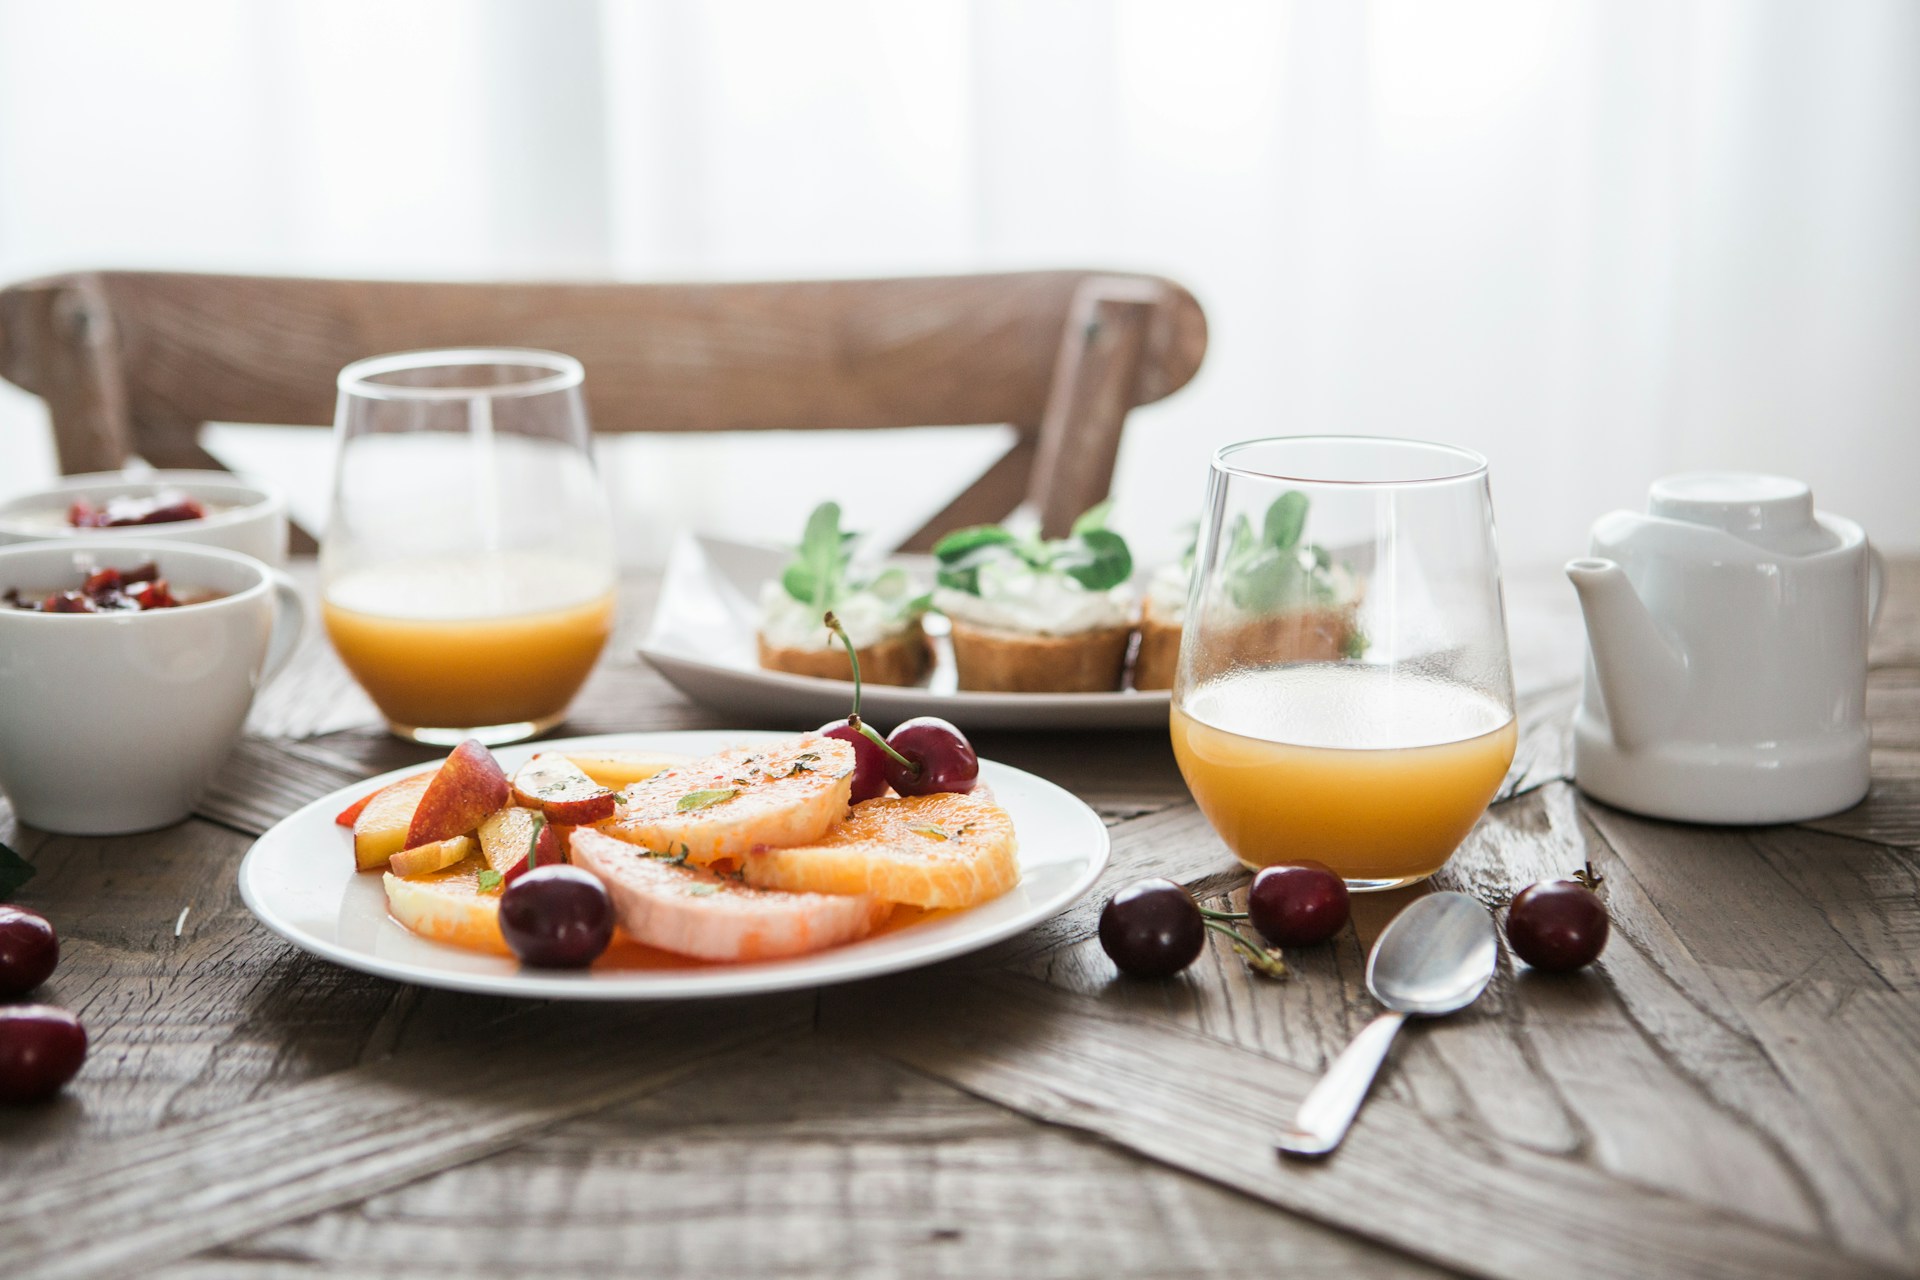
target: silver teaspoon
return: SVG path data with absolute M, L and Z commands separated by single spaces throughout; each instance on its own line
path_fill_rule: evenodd
M 1394 918 L 1378 939 L 1367 965 L 1367 987 L 1386 1009 L 1352 1040 L 1301 1104 L 1292 1126 L 1282 1131 L 1277 1144 L 1280 1153 L 1301 1156 L 1324 1156 L 1341 1142 L 1361 1106 L 1398 1030 L 1409 1015 L 1437 1016 L 1456 1012 L 1475 1001 L 1495 972 L 1498 954 L 1493 918 L 1472 896 L 1457 892 L 1438 892 L 1417 900 Z

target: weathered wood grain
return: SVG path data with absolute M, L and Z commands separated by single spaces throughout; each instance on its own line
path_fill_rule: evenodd
M 119 1275 L 237 1239 L 272 1225 L 366 1197 L 506 1146 L 557 1121 L 636 1097 L 671 1082 L 716 1055 L 803 1027 L 811 1009 L 807 998 L 651 1013 L 559 1008 L 542 1010 L 471 1036 L 275 1091 L 271 1098 L 116 1143 L 19 1188 L 0 1207 L 0 1234 L 16 1261 L 9 1274 L 50 1280 Z
M 395 1181 L 376 1195 L 295 1171 L 296 1192 L 236 1189 L 235 1236 L 164 1269 L 168 1276 L 475 1274 L 632 1269 L 699 1274 L 1077 1274 L 1076 1260 L 1120 1276 L 1298 1264 L 1344 1274 L 1430 1274 L 1400 1248 L 1473 1274 L 1510 1275 L 1564 1242 L 1581 1253 L 1550 1274 L 1649 1274 L 1920 1273 L 1920 1033 L 1920 866 L 1909 781 L 1920 776 L 1920 563 L 1899 565 L 1874 650 L 1875 792 L 1866 805 L 1809 826 L 1727 832 L 1648 822 L 1585 802 L 1559 776 L 1579 645 L 1529 584 L 1512 599 L 1524 733 L 1514 800 L 1496 805 L 1438 880 L 1497 907 L 1519 886 L 1592 860 L 1605 875 L 1615 939 L 1594 971 L 1550 980 L 1509 962 L 1475 1011 L 1408 1035 L 1354 1137 L 1379 1181 L 1265 1165 L 1265 1150 L 1222 1145 L 1220 1117 L 1276 1116 L 1365 1018 L 1364 952 L 1407 894 L 1357 902 L 1354 928 L 1328 946 L 1296 951 L 1292 983 L 1257 981 L 1218 946 L 1172 983 L 1118 982 L 1092 934 L 1103 894 L 1138 875 L 1168 874 L 1221 904 L 1239 902 L 1247 878 L 1190 804 L 1162 734 L 982 735 L 982 753 L 1035 770 L 1088 798 L 1113 827 L 1115 866 L 1093 898 L 1033 934 L 928 974 L 825 994 L 835 1041 L 783 1038 L 776 1056 L 707 1060 L 660 1095 L 500 1138 L 448 1168 L 364 1150 Z M 0 803 L 0 834 L 41 868 L 21 899 L 53 916 L 64 934 L 62 970 L 40 995 L 79 1010 L 96 1038 L 87 1068 L 56 1106 L 0 1112 L 0 1203 L 46 1181 L 85 1201 L 118 1154 L 338 1081 L 339 1135 L 362 1135 L 350 1081 L 467 1047 L 478 1062 L 513 1023 L 552 1015 L 578 1040 L 601 1014 L 401 987 L 308 959 L 257 927 L 235 898 L 232 875 L 251 831 L 341 780 L 433 758 L 365 721 L 311 713 L 342 676 L 316 635 L 304 688 L 266 697 L 208 821 L 114 840 L 63 839 L 16 827 Z M 642 575 L 623 583 L 622 629 L 561 733 L 720 726 L 632 657 L 653 585 Z M 1067 1127 L 1042 1127 L 883 1066 L 849 1045 L 854 1036 L 1014 1109 Z M 1352 1232 L 1274 1213 L 1276 1203 L 1335 1222 L 1352 1202 L 1373 1206 Z M 1130 1150 L 1219 1182 L 1253 1180 L 1251 1199 L 1136 1160 Z M 0 1274 L 16 1274 L 11 1219 L 0 1218 Z M 1547 1231 L 1550 1212 L 1623 1240 Z M 197 1247 L 183 1218 L 154 1259 Z M 492 1226 L 469 1219 L 523 1194 Z
M 1308 1073 L 1026 979 L 957 978 L 822 996 L 822 1026 L 967 1090 L 1047 1121 L 1090 1132 L 1287 1209 L 1439 1263 L 1494 1277 L 1580 1276 L 1673 1277 L 1857 1276 L 1880 1273 L 1869 1261 L 1843 1256 L 1825 1243 L 1773 1229 L 1603 1174 L 1590 1166 L 1489 1139 L 1471 1126 L 1439 1124 L 1389 1099 L 1374 1099 L 1337 1155 L 1320 1163 L 1281 1162 L 1271 1146 L 1274 1118 L 1290 1113 L 1315 1078 Z M 1576 1206 L 1600 1204 L 1608 1211 L 1589 1217 Z
M 225 1279 L 281 1270 L 298 1275 L 495 1277 L 541 1275 L 949 1277 L 1154 1277 L 1257 1274 L 1434 1277 L 1440 1270 L 1136 1158 L 1109 1145 L 1025 1118 L 840 1043 L 781 1044 L 767 1050 L 731 1055 L 658 1093 L 541 1131 L 516 1148 L 311 1218 L 279 1226 L 159 1271 L 158 1280 Z

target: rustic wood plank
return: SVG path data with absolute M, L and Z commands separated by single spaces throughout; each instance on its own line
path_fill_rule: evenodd
M 1584 1276 L 1760 1277 L 1889 1274 L 1814 1239 L 1789 1234 L 1612 1177 L 1579 1163 L 1489 1139 L 1471 1127 L 1436 1123 L 1389 1099 L 1375 1099 L 1339 1153 L 1319 1163 L 1282 1162 L 1272 1152 L 1272 1118 L 1289 1113 L 1313 1082 L 1312 1074 L 1166 1026 L 1103 1009 L 1100 1002 L 1023 979 L 955 978 L 937 984 L 890 984 L 883 990 L 823 994 L 822 1026 L 959 1087 L 1041 1119 L 1095 1134 L 1289 1210 L 1438 1263 L 1493 1277 Z M 1579 1205 L 1606 1205 L 1602 1214 L 1568 1212 Z
M 287 1223 L 157 1272 L 161 1280 L 247 1276 L 277 1265 L 305 1275 L 485 1277 L 646 1273 L 694 1276 L 1156 1277 L 1264 1272 L 1369 1277 L 1438 1277 L 1440 1270 L 1128 1155 L 1119 1149 L 1020 1116 L 843 1044 L 783 1042 L 766 1050 L 733 1055 L 654 1095 L 554 1126 L 513 1149 L 303 1221 Z
M 812 1004 L 805 997 L 637 1013 L 563 1006 L 533 1012 L 487 1032 L 279 1090 L 271 1097 L 218 1115 L 117 1142 L 17 1190 L 0 1209 L 0 1234 L 16 1259 L 13 1275 L 51 1280 L 123 1274 L 131 1265 L 151 1266 L 382 1191 L 505 1147 L 548 1125 L 645 1094 L 672 1082 L 716 1055 L 804 1027 Z
M 1616 919 L 1640 956 L 1664 973 L 1673 991 L 1665 1009 L 1635 1009 L 1636 1017 L 1667 1046 L 1698 1051 L 1715 1038 L 1748 1043 L 1727 1056 L 1701 1054 L 1690 1066 L 1698 1079 L 1791 1153 L 1836 1232 L 1851 1247 L 1912 1265 L 1920 1256 L 1920 1223 L 1913 1209 L 1920 1172 L 1920 1083 L 1912 1069 L 1920 1039 L 1910 943 L 1917 910 L 1912 896 L 1913 854 L 1794 828 L 1713 829 L 1652 822 L 1582 801 L 1616 878 L 1610 897 Z M 1749 1061 L 1756 1051 L 1789 1093 L 1785 1098 Z M 1620 911 L 1623 891 L 1639 897 L 1633 911 Z

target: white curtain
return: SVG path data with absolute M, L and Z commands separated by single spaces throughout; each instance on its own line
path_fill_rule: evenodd
M 1209 312 L 1213 343 L 1192 387 L 1134 416 L 1120 465 L 1118 519 L 1153 557 L 1193 514 L 1211 448 L 1250 435 L 1328 430 L 1448 439 L 1489 455 L 1508 563 L 1543 566 L 1578 550 L 1595 513 L 1639 501 L 1649 478 L 1684 467 L 1733 466 L 1794 473 L 1894 549 L 1920 542 L 1920 7 L 1909 0 L 1297 0 L 1293 3 L 895 0 L 0 0 L 0 278 L 101 265 L 425 277 L 754 278 L 1087 265 L 1163 271 L 1193 288 Z M 988 461 L 992 438 L 946 436 L 820 449 L 789 441 L 624 440 L 608 450 L 636 557 L 685 524 L 778 538 L 820 497 L 839 496 L 860 523 L 901 532 L 946 495 L 915 478 Z M 52 466 L 35 406 L 11 394 L 0 399 L 0 492 L 27 486 Z M 228 432 L 220 447 L 309 489 L 325 443 Z

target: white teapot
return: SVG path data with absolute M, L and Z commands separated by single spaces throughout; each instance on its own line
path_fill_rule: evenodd
M 1566 564 L 1585 616 L 1590 646 L 1583 697 L 1573 728 L 1576 785 L 1599 800 L 1649 816 L 1697 822 L 1751 824 L 1801 820 L 1842 810 L 1862 800 L 1869 788 L 1869 734 L 1864 711 L 1868 637 L 1880 598 L 1883 567 L 1858 524 L 1814 509 L 1809 486 L 1782 476 L 1707 471 L 1668 477 L 1651 485 L 1647 514 L 1619 510 L 1600 517 L 1591 531 L 1590 556 Z

